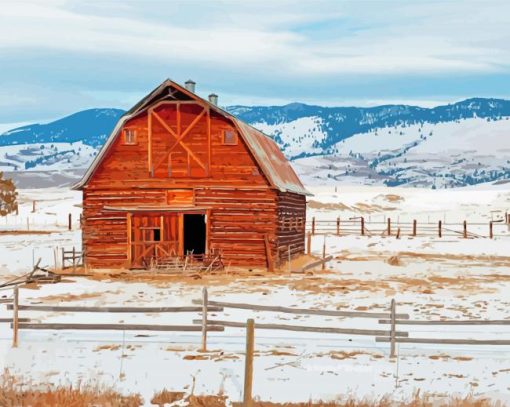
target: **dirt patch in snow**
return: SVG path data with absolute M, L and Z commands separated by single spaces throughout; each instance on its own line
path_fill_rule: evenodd
M 307 206 L 310 208 L 314 209 L 331 210 L 337 210 L 341 211 L 348 210 L 352 210 L 352 208 L 342 203 L 327 203 L 311 200 L 307 202 Z
M 41 297 L 37 297 L 36 301 L 52 303 L 53 302 L 66 302 L 83 300 L 102 297 L 106 293 L 98 292 L 88 292 L 80 294 L 66 294 L 52 295 Z
M 376 199 L 380 198 L 388 202 L 392 202 L 393 203 L 397 202 L 401 202 L 405 201 L 405 200 L 402 196 L 394 194 L 385 194 L 381 195 L 377 195 L 374 199 Z

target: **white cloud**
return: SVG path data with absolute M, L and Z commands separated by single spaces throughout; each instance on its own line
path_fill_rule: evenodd
M 322 7 L 296 6 L 296 2 L 283 2 L 271 7 L 270 3 L 230 2 L 215 3 L 217 8 L 205 8 L 209 15 L 200 12 L 197 2 L 193 2 L 197 11 L 188 8 L 185 21 L 180 20 L 179 9 L 170 3 L 130 2 L 117 15 L 114 8 L 97 7 L 85 14 L 73 3 L 63 1 L 39 2 L 19 2 L 4 3 L 0 17 L 0 49 L 45 49 L 96 54 L 115 54 L 122 57 L 145 58 L 149 61 L 176 62 L 195 64 L 207 64 L 216 68 L 242 70 L 253 73 L 265 68 L 285 76 L 301 77 L 352 74 L 384 75 L 389 74 L 471 72 L 492 72 L 507 69 L 509 64 L 509 37 L 506 20 L 502 15 L 510 15 L 510 3 L 500 3 L 500 8 L 486 6 L 480 11 L 480 3 L 472 2 L 461 3 L 457 2 L 423 4 L 413 2 L 413 7 L 399 3 L 357 3 L 357 8 L 351 3 L 321 2 Z M 338 25 L 347 24 L 342 18 L 347 18 L 364 27 L 353 32 L 336 37 L 334 27 L 330 36 L 315 38 L 313 27 L 304 33 L 299 30 L 301 25 L 329 22 L 339 17 Z M 168 20 L 163 20 L 152 14 L 139 16 L 140 7 L 160 9 L 168 5 Z
M 96 0 L 2 0 L 0 12 L 0 121 L 19 121 L 59 116 L 79 109 L 97 106 L 115 106 L 127 108 L 166 77 L 182 82 L 190 76 L 199 82 L 199 94 L 206 95 L 210 90 L 220 94 L 220 104 L 283 104 L 295 101 L 324 105 L 351 105 L 370 106 L 383 103 L 407 103 L 428 106 L 459 100 L 463 96 L 508 96 L 510 89 L 501 79 L 510 76 L 510 31 L 508 27 L 510 1 L 414 1 L 246 0 L 185 1 L 135 0 L 110 1 Z

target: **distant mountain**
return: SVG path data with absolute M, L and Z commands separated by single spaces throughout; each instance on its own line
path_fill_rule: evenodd
M 109 135 L 119 118 L 124 114 L 123 110 L 111 108 L 96 108 L 78 112 L 47 124 L 36 124 L 20 127 L 6 132 L 0 135 L 0 146 L 43 143 L 81 142 L 92 147 L 100 147 Z
M 313 183 L 327 182 L 422 186 L 436 188 L 459 186 L 510 178 L 510 100 L 474 98 L 452 104 L 430 108 L 402 105 L 388 105 L 368 108 L 348 107 L 325 107 L 294 103 L 283 106 L 228 106 L 226 110 L 274 138 L 306 182 Z M 77 178 L 84 171 L 123 113 L 121 109 L 90 109 L 73 114 L 51 123 L 23 126 L 0 135 L 0 171 L 10 172 L 18 179 L 27 179 L 27 173 L 51 173 L 51 181 L 64 172 L 70 178 Z
M 429 123 L 433 124 L 456 121 L 471 118 L 489 118 L 495 120 L 510 116 L 510 101 L 501 99 L 471 98 L 454 104 L 428 108 L 404 105 L 386 105 L 368 108 L 348 107 L 325 107 L 294 103 L 283 106 L 258 107 L 240 106 L 231 106 L 226 109 L 241 119 L 264 130 L 275 138 L 290 158 L 297 158 L 309 155 L 324 154 L 335 144 L 356 134 L 365 133 L 377 128 L 411 125 L 421 123 Z M 299 139 L 284 137 L 291 133 L 285 124 L 294 123 L 301 130 L 305 131 L 305 134 L 295 134 L 303 139 L 308 134 L 312 134 L 314 140 L 311 151 L 294 144 Z M 303 126 L 303 118 L 307 118 L 314 123 Z

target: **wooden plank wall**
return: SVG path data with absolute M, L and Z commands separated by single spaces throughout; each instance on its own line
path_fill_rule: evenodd
M 288 248 L 290 244 L 291 257 L 305 253 L 305 235 L 306 213 L 306 197 L 298 194 L 286 192 L 278 192 L 277 197 L 278 215 L 277 226 L 277 240 L 278 250 L 277 257 L 281 260 L 285 261 L 288 257 Z
M 166 202 L 166 193 L 161 190 L 120 191 L 116 190 L 84 190 L 82 236 L 85 253 L 85 262 L 89 268 L 114 268 L 126 266 L 127 259 L 127 219 L 126 212 L 105 211 L 104 206 L 148 205 L 153 205 L 157 202 Z
M 206 177 L 198 165 L 191 158 L 191 177 L 184 174 L 181 160 L 183 150 L 179 147 L 175 148 L 178 172 L 169 178 L 166 164 L 162 165 L 154 170 L 154 177 L 150 176 L 147 162 L 148 152 L 148 122 L 147 113 L 143 113 L 125 123 L 124 128 L 136 130 L 136 144 L 130 145 L 124 144 L 122 130 L 86 187 L 96 189 L 167 188 L 192 188 L 196 186 L 268 186 L 268 181 L 258 167 L 248 148 L 233 125 L 225 118 L 215 113 L 211 113 L 211 173 Z M 154 119 L 152 127 L 153 161 L 156 162 L 165 156 L 164 152 L 171 148 L 176 140 L 158 123 Z M 196 152 L 201 160 L 206 160 L 205 147 L 206 118 L 202 118 L 182 141 Z M 174 107 L 162 107 L 157 110 L 160 116 L 164 116 L 170 126 L 175 129 Z M 238 145 L 223 145 L 223 133 L 226 129 L 238 135 Z M 192 112 L 184 110 L 181 115 L 182 126 L 193 120 Z
M 206 206 L 211 208 L 210 231 L 210 248 L 223 251 L 224 261 L 233 265 L 265 266 L 266 262 L 265 244 L 264 237 L 267 233 L 272 243 L 272 251 L 276 252 L 277 197 L 275 191 L 268 189 L 227 189 L 201 188 L 195 190 L 195 202 L 197 206 Z

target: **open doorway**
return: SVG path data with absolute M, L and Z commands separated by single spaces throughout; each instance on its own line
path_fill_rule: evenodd
M 206 232 L 205 215 L 201 214 L 184 214 L 184 253 L 193 252 L 193 254 L 204 254 L 206 245 Z

